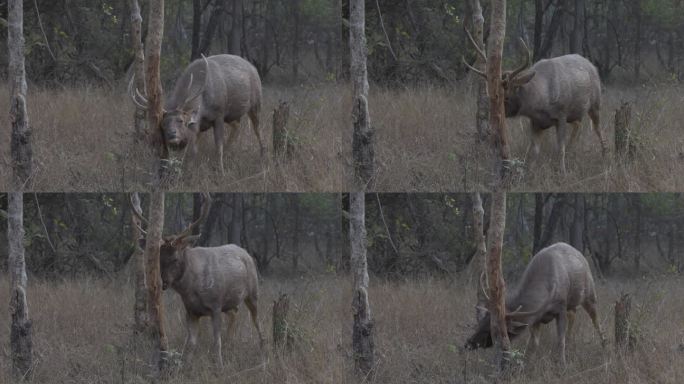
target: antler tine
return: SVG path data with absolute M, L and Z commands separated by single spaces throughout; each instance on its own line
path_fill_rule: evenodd
M 204 83 L 196 93 L 189 97 L 183 102 L 183 107 L 198 97 L 202 94 L 208 82 L 209 74 L 209 63 L 205 55 L 203 53 L 201 56 L 205 63 L 205 76 Z M 190 79 L 188 89 L 188 93 L 190 92 L 193 81 L 193 75 L 191 72 Z
M 464 28 L 465 31 L 469 40 L 475 48 L 478 55 L 484 62 L 487 62 L 486 54 L 484 52 L 479 46 L 470 32 L 467 28 Z
M 140 92 L 137 88 L 133 92 L 133 86 L 135 78 L 135 75 L 133 75 L 129 83 L 128 88 L 128 93 L 135 105 L 144 110 L 148 110 L 148 102 L 146 98 L 140 94 Z M 139 97 L 142 100 L 138 100 Z
M 142 212 L 140 206 L 140 202 L 137 194 L 131 194 L 129 200 L 130 205 L 132 214 L 137 217 L 140 222 L 146 224 L 149 222 L 142 216 Z M 142 233 L 146 235 L 147 233 L 140 224 L 134 223 Z
M 462 58 L 463 64 L 471 71 L 486 79 L 487 77 L 486 73 L 483 72 L 475 68 L 466 62 L 465 58 Z
M 485 297 L 489 302 L 490 298 L 487 293 L 485 288 L 486 284 L 488 289 L 488 285 L 486 283 L 485 276 L 485 272 L 483 271 L 480 276 L 480 285 L 482 290 Z
M 186 237 L 190 235 L 195 227 L 204 221 L 205 221 L 208 215 L 211 204 L 211 198 L 209 193 L 202 193 L 203 200 L 202 204 L 200 217 L 192 223 L 184 230 L 180 233 L 176 235 L 176 239 L 181 239 Z
M 512 72 L 509 79 L 513 79 L 519 74 L 530 66 L 532 59 L 532 54 L 529 48 L 525 42 L 524 39 L 520 38 L 519 40 L 526 54 L 524 63 Z

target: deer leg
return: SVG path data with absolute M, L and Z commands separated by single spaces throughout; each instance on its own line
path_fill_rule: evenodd
M 539 156 L 540 152 L 541 134 L 542 136 L 543 130 L 534 123 L 532 123 L 531 138 L 532 153 L 533 155 L 531 160 L 536 162 Z
M 526 355 L 531 355 L 539 346 L 539 336 L 540 324 L 533 324 L 530 328 L 530 336 L 527 345 L 526 351 Z
M 221 325 L 222 321 L 221 316 L 221 311 L 215 311 L 212 315 L 212 321 L 214 341 L 214 348 L 218 366 L 223 369 L 222 349 L 221 336 Z
M 260 349 L 263 350 L 265 342 L 258 322 L 258 317 L 257 310 L 256 299 L 245 298 L 245 303 L 249 311 L 251 316 L 252 322 L 258 334 L 260 345 Z
M 228 151 L 232 146 L 232 145 L 239 135 L 240 125 L 240 120 L 229 123 L 230 129 L 230 131 L 228 137 L 226 147 Z
M 600 123 L 600 112 L 598 108 L 593 108 L 589 110 L 589 114 L 591 121 L 592 127 L 595 132 L 599 138 L 602 150 L 602 155 L 605 157 L 608 151 L 608 147 L 603 135 Z
M 251 109 L 248 113 L 251 123 L 252 128 L 257 138 L 259 144 L 260 150 L 260 156 L 263 158 L 265 152 L 265 148 L 262 143 L 260 135 L 260 130 L 259 113 L 258 109 Z
M 576 315 L 576 311 L 574 309 L 572 310 L 568 310 L 567 315 L 567 323 L 566 340 L 571 340 L 572 338 L 572 332 L 575 319 Z
M 222 176 L 225 176 L 225 172 L 223 162 L 223 156 L 224 140 L 223 142 L 224 134 L 224 123 L 222 119 L 216 119 L 214 122 L 214 137 L 216 149 L 216 154 L 220 171 Z
M 196 346 L 197 342 L 197 338 L 199 326 L 199 317 L 194 316 L 190 313 L 186 313 L 186 326 L 187 334 L 185 342 L 183 349 L 183 357 L 189 357 L 194 350 Z
M 563 368 L 567 366 L 565 354 L 566 340 L 565 341 L 567 326 L 567 312 L 564 307 L 559 313 L 556 319 L 557 332 L 558 340 L 558 346 L 560 358 L 560 362 Z
M 234 339 L 236 327 L 237 313 L 237 309 L 233 309 L 226 312 L 226 313 L 228 317 L 228 332 L 229 342 Z
M 567 174 L 566 166 L 565 162 L 566 144 L 567 118 L 563 115 L 561 115 L 558 120 L 556 129 L 557 137 L 557 149 L 559 154 L 560 160 L 560 166 L 562 174 L 565 175 Z
M 595 303 L 587 302 L 583 304 L 583 307 L 587 313 L 590 317 L 593 325 L 600 338 L 602 347 L 605 348 L 607 344 L 607 341 L 602 330 L 598 321 L 597 314 L 595 306 Z
M 570 150 L 575 147 L 574 146 L 579 136 L 579 134 L 581 130 L 582 123 L 581 121 L 577 121 L 572 123 L 572 131 L 569 143 L 568 144 L 568 149 Z

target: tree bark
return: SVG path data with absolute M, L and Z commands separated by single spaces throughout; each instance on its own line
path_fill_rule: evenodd
M 10 85 L 10 106 L 9 117 L 11 128 L 11 152 L 13 175 L 12 181 L 14 190 L 24 190 L 32 175 L 32 157 L 31 136 L 27 108 L 27 86 L 25 68 L 23 22 L 23 0 L 8 0 L 8 49 L 9 53 L 8 78 Z
M 544 198 L 542 193 L 535 193 L 535 214 L 534 218 L 533 241 L 533 254 L 536 254 L 541 248 L 541 240 L 543 224 L 544 208 Z
M 479 138 L 483 142 L 490 141 L 492 136 L 488 120 L 489 116 L 489 108 L 487 92 L 487 81 L 477 74 L 472 74 L 473 78 L 477 85 L 477 99 L 476 126 Z M 481 5 L 479 0 L 468 0 L 468 4 L 471 11 L 472 35 L 479 48 L 484 51 L 484 19 Z M 486 70 L 486 62 L 478 55 L 476 55 L 477 59 L 474 65 L 475 68 L 483 72 Z
M 474 241 L 476 245 L 476 254 L 471 263 L 471 268 L 472 274 L 477 280 L 477 307 L 485 307 L 487 304 L 487 298 L 485 294 L 486 286 L 482 284 L 485 283 L 482 273 L 486 271 L 486 260 L 487 254 L 486 239 L 484 231 L 484 210 L 480 193 L 474 193 L 472 206 L 473 222 L 473 229 Z M 479 321 L 481 311 L 477 310 L 476 315 Z
M 160 246 L 162 239 L 162 235 L 164 220 L 164 203 L 165 197 L 163 192 L 156 191 L 151 193 L 148 232 L 146 241 L 145 256 L 147 261 L 146 266 L 146 278 L 148 286 L 149 334 L 154 351 L 152 365 L 154 368 L 153 375 L 157 376 L 166 368 L 167 364 L 168 344 L 165 332 L 163 316 L 164 312 L 161 297 L 160 264 Z
M 374 147 L 374 130 L 371 125 L 369 113 L 368 99 L 367 54 L 365 31 L 365 0 L 350 0 L 350 41 L 351 63 L 350 73 L 352 82 L 353 108 L 352 112 L 353 130 L 353 140 L 352 144 L 355 179 L 355 183 L 362 191 L 372 187 L 375 170 Z
M 240 56 L 242 55 L 241 48 L 242 35 L 243 9 L 243 4 L 242 0 L 233 0 L 233 7 L 230 36 L 230 42 L 229 53 L 235 55 Z
M 29 310 L 27 298 L 27 278 L 24 254 L 23 201 L 23 194 L 19 192 L 10 192 L 8 196 L 8 267 L 10 275 L 10 301 L 9 308 L 11 320 L 10 341 L 12 372 L 16 380 L 23 380 L 29 376 L 33 364 L 32 355 L 32 323 L 29 317 Z
M 492 199 L 490 219 L 491 221 L 488 233 L 489 237 L 487 260 L 487 272 L 489 288 L 489 304 L 488 308 L 491 316 L 491 332 L 497 355 L 498 369 L 500 375 L 506 372 L 510 364 L 511 354 L 511 346 L 507 331 L 506 320 L 505 293 L 505 283 L 503 279 L 501 260 L 506 217 L 506 192 L 493 192 Z
M 152 147 L 156 149 L 158 155 L 161 160 L 159 178 L 152 183 L 158 188 L 163 177 L 162 168 L 163 160 L 168 159 L 168 149 L 164 143 L 160 126 L 163 112 L 162 109 L 162 101 L 163 93 L 160 76 L 160 64 L 163 32 L 164 28 L 164 0 L 149 0 L 148 32 L 145 45 L 146 51 L 145 55 L 146 59 L 146 74 L 148 109 L 147 113 L 149 136 Z
M 145 274 L 145 253 L 142 247 L 141 240 L 144 240 L 144 235 L 141 230 L 143 224 L 138 216 L 142 216 L 142 211 L 140 199 L 138 193 L 133 193 L 131 197 L 131 209 L 136 211 L 138 215 L 131 213 L 131 221 L 132 239 L 134 248 L 133 257 L 133 266 L 135 286 L 134 317 L 134 334 L 144 334 L 149 325 L 149 321 L 147 299 L 147 290 Z
M 570 53 L 582 54 L 582 47 L 584 27 L 585 9 L 585 0 L 574 0 L 574 11 L 573 30 L 571 35 L 570 46 Z
M 192 31 L 191 54 L 190 61 L 193 61 L 199 58 L 201 53 L 200 50 L 200 46 L 202 14 L 202 7 L 201 0 L 193 0 L 193 18 Z
M 369 376 L 375 364 L 373 324 L 368 294 L 368 282 L 369 278 L 367 268 L 366 245 L 365 210 L 365 195 L 361 192 L 350 193 L 350 232 L 351 254 L 351 269 L 353 281 L 353 298 L 352 303 L 353 323 L 352 346 L 356 369 L 363 375 Z
M 145 61 L 144 48 L 142 42 L 142 18 L 138 0 L 129 0 L 129 5 L 131 9 L 131 41 L 134 54 L 134 87 L 143 94 L 146 94 L 145 89 Z M 147 135 L 146 117 L 146 113 L 144 109 L 136 105 L 134 116 L 134 133 L 136 141 L 143 141 Z
M 506 0 L 493 0 L 491 6 L 491 21 L 489 41 L 487 45 L 488 50 L 487 67 L 487 90 L 489 97 L 489 108 L 490 112 L 489 119 L 489 124 L 492 130 L 497 136 L 497 141 L 500 158 L 497 172 L 499 188 L 503 190 L 507 189 L 509 184 L 509 173 L 510 151 L 505 121 L 504 104 L 504 91 L 502 83 L 502 60 L 506 26 Z

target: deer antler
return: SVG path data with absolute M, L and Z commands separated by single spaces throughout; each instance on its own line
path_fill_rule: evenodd
M 475 49 L 478 55 L 486 65 L 487 61 L 486 54 L 479 46 L 468 29 L 464 27 L 464 29 L 469 40 Z M 463 56 L 462 60 L 465 66 L 471 71 L 486 79 L 487 77 L 486 73 L 477 69 L 468 63 Z
M 522 46 L 526 53 L 525 62 L 524 60 L 523 64 L 516 69 L 510 74 L 509 79 L 513 79 L 519 74 L 530 66 L 532 59 L 532 54 L 530 50 L 524 40 L 524 39 L 520 38 L 519 40 Z
M 143 217 L 140 205 L 140 201 L 136 192 L 130 195 L 129 203 L 131 207 L 131 211 L 134 216 L 137 217 L 140 223 L 148 223 L 148 221 Z M 143 229 L 141 225 L 134 221 L 136 227 L 140 230 L 142 234 L 147 235 L 147 232 Z
M 486 286 L 488 290 L 488 285 L 486 282 L 485 276 L 485 272 L 483 271 L 480 276 L 480 286 L 486 299 L 489 301 L 490 299 L 485 288 Z
M 149 110 L 149 103 L 147 99 L 143 96 L 137 88 L 133 92 L 133 86 L 135 78 L 135 75 L 133 75 L 129 83 L 128 88 L 128 93 L 132 100 L 135 105 L 144 110 Z
M 195 221 L 190 224 L 187 228 L 178 234 L 173 237 L 177 240 L 185 238 L 192 234 L 193 229 L 196 227 L 206 219 L 208 215 L 211 202 L 211 198 L 209 193 L 202 193 L 203 200 L 202 204 L 200 217 Z
M 183 107 L 189 103 L 194 100 L 202 94 L 207 85 L 209 76 L 209 64 L 207 58 L 202 53 L 202 58 L 205 64 L 205 77 L 203 85 L 201 86 L 199 90 L 194 93 L 191 97 L 186 98 L 182 105 Z M 188 87 L 187 92 L 190 93 L 194 78 L 194 74 L 191 73 Z

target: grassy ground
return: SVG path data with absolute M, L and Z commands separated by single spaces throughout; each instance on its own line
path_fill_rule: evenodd
M 224 347 L 225 370 L 219 373 L 212 365 L 208 348 L 210 341 L 210 322 L 201 321 L 200 348 L 190 366 L 173 368 L 168 383 L 223 383 L 227 381 L 246 383 L 357 383 L 362 381 L 354 376 L 351 349 L 350 285 L 347 278 L 321 276 L 314 278 L 268 278 L 263 281 L 259 307 L 261 325 L 267 335 L 270 351 L 271 305 L 281 291 L 291 296 L 291 326 L 296 329 L 298 343 L 293 352 L 278 356 L 268 352 L 263 365 L 256 337 L 243 307 L 239 313 L 236 337 Z M 48 283 L 32 281 L 28 290 L 34 329 L 35 368 L 34 383 L 144 383 L 146 354 L 136 353 L 131 335 L 132 291 L 129 284 L 121 278 L 111 281 L 86 279 Z M 372 383 L 486 383 L 492 370 L 492 350 L 465 352 L 461 347 L 472 330 L 474 315 L 474 291 L 456 282 L 428 279 L 394 283 L 373 281 L 370 295 L 375 325 L 378 368 Z M 684 298 L 684 285 L 680 277 L 652 280 L 614 281 L 599 284 L 600 322 L 611 340 L 613 333 L 611 307 L 622 291 L 633 292 L 634 326 L 641 337 L 635 353 L 620 359 L 609 348 L 604 354 L 585 313 L 578 312 L 574 337 L 569 346 L 567 371 L 561 372 L 553 359 L 554 325 L 544 327 L 540 350 L 532 357 L 521 358 L 510 382 L 523 384 L 556 382 L 589 383 L 681 383 L 684 379 Z M 184 334 L 182 306 L 176 294 L 168 291 L 164 296 L 170 348 L 177 351 L 182 348 Z M 8 326 L 0 328 L 0 339 L 5 340 L 0 357 L 0 381 L 9 382 Z M 4 275 L 0 281 L 0 313 L 8 314 L 7 279 Z M 526 334 L 512 344 L 518 351 L 524 348 Z
M 180 178 L 170 187 L 175 190 L 250 191 L 340 191 L 346 170 L 342 161 L 344 150 L 342 134 L 347 128 L 346 119 L 349 109 L 344 92 L 332 85 L 323 84 L 318 86 L 294 87 L 265 87 L 261 118 L 261 136 L 268 148 L 264 161 L 260 158 L 257 140 L 249 126 L 247 117 L 243 119 L 239 138 L 224 155 L 226 177 L 220 177 L 215 164 L 213 136 L 211 132 L 201 135 L 199 158 L 186 160 L 182 166 Z M 84 87 L 76 89 L 52 90 L 30 89 L 28 98 L 30 123 L 33 129 L 33 146 L 36 167 L 31 189 L 41 191 L 110 191 L 143 190 L 149 187 L 154 161 L 146 144 L 133 143 L 132 126 L 133 105 L 123 90 L 110 90 Z M 278 165 L 271 158 L 272 112 L 281 100 L 288 101 L 290 108 L 289 126 L 296 149 L 295 154 L 290 160 Z M 0 151 L 0 185 L 6 185 L 9 177 L 9 144 Z M 5 114 L 9 110 L 7 84 L 0 86 L 0 111 Z M 2 142 L 9 143 L 9 130 L 3 130 Z
M 508 119 L 512 156 L 516 160 L 514 191 L 597 191 L 678 191 L 684 186 L 684 138 L 680 133 L 684 116 L 682 86 L 665 85 L 640 87 L 608 87 L 604 94 L 601 123 L 612 152 L 606 159 L 602 157 L 598 141 L 586 120 L 577 142 L 567 155 L 568 175 L 560 176 L 555 150 L 555 130 L 551 129 L 544 136 L 540 158 L 532 164 L 525 164 L 530 133 L 526 119 Z M 256 141 L 245 118 L 239 139 L 225 155 L 226 177 L 219 177 L 213 162 L 213 138 L 211 134 L 202 135 L 199 158 L 186 160 L 180 177 L 172 186 L 173 190 L 258 191 L 338 191 L 351 189 L 351 147 L 349 91 L 345 85 L 327 84 L 295 88 L 266 87 L 261 130 L 263 138 L 270 144 L 272 111 L 280 100 L 289 100 L 291 107 L 291 126 L 297 148 L 295 156 L 283 165 L 277 165 L 269 158 L 261 162 Z M 493 178 L 493 157 L 489 146 L 478 143 L 473 124 L 474 106 L 472 92 L 465 82 L 448 87 L 414 87 L 401 90 L 389 90 L 372 87 L 370 100 L 372 124 L 376 127 L 378 171 L 376 189 L 380 191 L 469 191 L 490 189 Z M 153 162 L 146 146 L 132 143 L 131 126 L 132 103 L 122 91 L 81 88 L 65 90 L 32 90 L 29 98 L 30 120 L 33 127 L 36 168 L 33 189 L 41 191 L 118 191 L 147 189 Z M 633 102 L 633 124 L 636 140 L 636 155 L 632 160 L 613 156 L 613 115 L 623 101 Z M 5 144 L 1 153 L 0 184 L 6 185 L 9 174 L 9 147 Z M 8 111 L 6 84 L 0 87 L 0 111 Z M 9 130 L 4 130 L 3 142 L 9 143 Z

